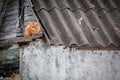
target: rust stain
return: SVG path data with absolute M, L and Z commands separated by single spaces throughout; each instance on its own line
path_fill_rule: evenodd
M 97 26 L 92 26 L 92 29 L 96 32 L 98 32 L 99 28 L 95 27 Z

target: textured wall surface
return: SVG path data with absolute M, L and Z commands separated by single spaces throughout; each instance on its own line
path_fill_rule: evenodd
M 66 48 L 65 50 L 63 46 L 56 47 L 54 46 L 49 47 L 43 43 L 42 42 L 38 42 L 36 43 L 28 46 L 23 49 L 23 63 L 22 76 L 22 80 L 120 80 L 120 51 L 95 51 L 87 50 L 89 51 L 82 50 L 78 50 L 71 48 Z

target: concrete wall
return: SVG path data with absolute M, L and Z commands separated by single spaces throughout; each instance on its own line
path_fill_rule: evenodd
M 87 50 L 89 51 L 83 50 L 78 50 L 71 48 L 73 49 L 67 48 L 65 50 L 63 46 L 55 47 L 56 46 L 47 47 L 44 43 L 40 42 L 38 42 L 33 45 L 29 45 L 29 46 L 24 48 L 23 51 L 23 63 L 22 76 L 22 80 L 120 80 L 120 51 L 95 51 Z

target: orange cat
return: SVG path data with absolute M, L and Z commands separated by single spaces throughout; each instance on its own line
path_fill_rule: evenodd
M 24 34 L 25 36 L 29 36 L 38 34 L 41 30 L 41 29 L 38 23 L 36 22 L 31 22 L 25 27 Z

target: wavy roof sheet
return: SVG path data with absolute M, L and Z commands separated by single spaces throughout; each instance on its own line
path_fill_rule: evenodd
M 108 11 L 110 11 L 114 9 L 120 10 L 120 6 L 118 5 L 120 5 L 120 1 L 118 0 L 33 0 L 33 3 L 36 10 L 38 11 L 42 9 L 44 9 L 48 10 L 48 11 L 53 9 L 54 8 L 58 8 L 56 9 L 62 10 L 67 8 L 71 10 L 72 11 L 76 11 L 74 10 L 80 9 L 84 11 L 86 11 L 90 9 L 94 9 L 98 11 L 102 9 L 104 9 Z
M 14 0 L 12 1 L 6 0 L 10 2 L 6 3 L 6 6 L 3 6 L 3 8 L 4 12 L 2 12 L 3 16 L 2 14 L 2 19 L 0 19 L 1 26 L 0 27 L 0 48 L 2 47 L 6 47 L 12 45 L 13 43 L 22 42 L 30 41 L 34 38 L 42 36 L 40 35 L 43 33 L 39 33 L 41 34 L 37 36 L 28 37 L 30 38 L 23 37 L 23 30 L 21 33 L 20 30 L 22 28 L 20 24 L 20 20 L 19 20 L 21 15 L 20 12 L 19 8 L 20 8 L 19 0 Z M 25 0 L 24 13 L 24 28 L 29 22 L 33 21 L 37 21 L 37 20 L 36 16 L 35 16 L 33 11 L 29 2 L 29 0 Z
M 36 16 L 37 15 L 38 18 L 43 27 L 45 36 L 50 44 L 59 45 L 71 46 L 80 47 L 85 47 L 85 50 L 89 45 L 89 47 L 93 47 L 95 48 L 99 46 L 100 47 L 104 48 L 109 47 L 109 46 L 113 48 L 116 47 L 119 49 L 120 49 L 120 24 L 119 26 L 120 20 L 120 1 L 118 0 L 32 0 L 32 4 L 30 1 L 31 0 L 25 0 L 25 4 L 24 21 L 24 26 L 25 26 L 31 21 L 37 21 Z M 7 6 L 5 6 L 6 10 L 2 20 L 2 26 L 0 26 L 0 41 L 2 41 L 6 40 L 17 41 L 25 41 L 30 38 L 23 38 L 25 37 L 20 38 L 21 33 L 18 33 L 21 28 L 21 26 L 19 24 L 20 11 L 19 10 L 20 6 L 19 4 L 19 0 L 14 0 L 16 1 L 9 2 Z M 36 15 L 34 14 L 33 10 L 36 12 Z M 32 10 L 31 6 L 33 6 L 33 8 Z M 41 34 L 37 36 L 38 38 Z M 13 38 L 18 38 L 17 40 Z M 1 46 L 1 42 L 0 42 L 0 46 Z M 32 36 L 35 38 L 37 37 Z
M 35 9 L 35 11 L 40 20 L 43 25 L 43 27 L 46 32 L 47 37 L 50 44 L 58 45 L 62 44 L 66 46 L 76 45 L 78 47 L 87 45 L 93 47 L 99 46 L 106 47 L 111 45 L 118 46 L 116 47 L 120 48 L 120 27 L 119 23 L 120 19 L 120 14 L 119 10 L 120 10 L 119 4 L 120 6 L 120 1 L 118 0 L 114 1 L 116 0 L 32 0 L 33 4 L 33 6 Z

